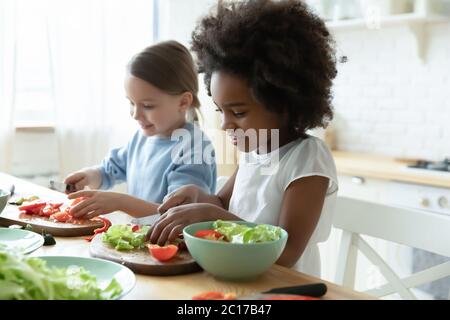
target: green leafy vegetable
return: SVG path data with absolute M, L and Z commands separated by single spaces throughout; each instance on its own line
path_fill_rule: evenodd
M 118 282 L 114 278 L 105 289 L 100 288 L 95 276 L 82 267 L 76 266 L 72 266 L 65 268 L 48 267 L 45 260 L 39 258 L 26 256 L 16 252 L 6 250 L 4 246 L 0 246 L 0 300 L 95 300 L 114 299 L 121 295 L 122 289 Z
M 117 250 L 131 250 L 137 248 L 144 248 L 145 237 L 150 228 L 149 226 L 142 226 L 138 231 L 133 231 L 131 226 L 123 224 L 118 224 L 110 227 L 107 232 L 103 234 L 103 242 L 108 243 L 113 246 Z
M 218 220 L 213 223 L 213 228 L 218 232 L 224 235 L 229 242 L 234 243 L 257 243 L 273 241 L 280 239 L 282 234 L 281 228 L 279 227 L 266 224 L 261 224 L 254 227 L 250 227 L 246 225 L 236 223 L 227 221 Z

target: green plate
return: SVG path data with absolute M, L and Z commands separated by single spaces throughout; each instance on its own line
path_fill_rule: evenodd
M 44 243 L 44 238 L 40 235 L 34 232 L 18 229 L 0 228 L 0 244 L 5 245 L 9 249 L 17 250 L 21 251 L 25 254 L 31 253 L 41 247 Z
M 114 262 L 99 259 L 91 258 L 68 256 L 40 256 L 38 257 L 48 262 L 46 264 L 50 267 L 66 268 L 70 266 L 79 266 L 84 268 L 93 275 L 95 275 L 99 285 L 102 289 L 107 287 L 113 278 L 116 279 L 122 288 L 122 293 L 117 299 L 124 297 L 127 294 L 134 288 L 136 279 L 134 273 L 126 267 Z

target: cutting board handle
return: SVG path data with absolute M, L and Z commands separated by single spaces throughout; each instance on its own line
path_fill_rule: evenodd
M 277 294 L 288 294 L 301 295 L 315 297 L 320 297 L 326 294 L 327 290 L 327 286 L 323 283 L 315 283 L 317 284 L 312 284 L 295 286 L 287 287 L 275 288 L 268 291 L 262 293 Z

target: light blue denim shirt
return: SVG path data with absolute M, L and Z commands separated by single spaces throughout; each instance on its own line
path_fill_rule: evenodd
M 189 122 L 182 128 L 177 129 L 171 137 L 165 138 L 155 136 L 151 137 L 144 136 L 139 129 L 126 146 L 120 148 L 112 149 L 99 167 L 102 175 L 101 189 L 108 189 L 120 182 L 127 182 L 128 194 L 144 200 L 157 203 L 162 203 L 165 196 L 180 187 L 189 184 L 195 184 L 206 192 L 214 194 L 216 185 L 216 167 L 214 150 L 210 141 L 199 127 Z

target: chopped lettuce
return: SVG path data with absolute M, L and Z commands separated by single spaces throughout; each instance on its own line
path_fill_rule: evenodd
M 128 225 L 124 224 L 118 224 L 110 227 L 107 232 L 103 234 L 103 242 L 107 243 L 111 245 L 117 250 L 131 250 L 137 248 L 143 248 L 146 246 L 144 244 L 146 235 L 150 228 L 149 226 L 142 226 L 138 231 L 132 231 L 132 227 Z
M 257 243 L 273 241 L 277 240 L 281 238 L 282 232 L 280 227 L 264 224 L 257 225 L 254 227 L 250 227 L 246 225 L 236 223 L 227 221 L 218 220 L 213 223 L 214 230 L 224 235 L 229 242 L 234 243 Z
M 119 283 L 114 278 L 105 289 L 100 288 L 95 276 L 82 267 L 76 266 L 72 266 L 65 268 L 48 267 L 45 260 L 35 257 L 26 256 L 14 251 L 8 250 L 0 246 L 0 300 L 95 300 L 114 299 L 120 296 L 122 289 Z

